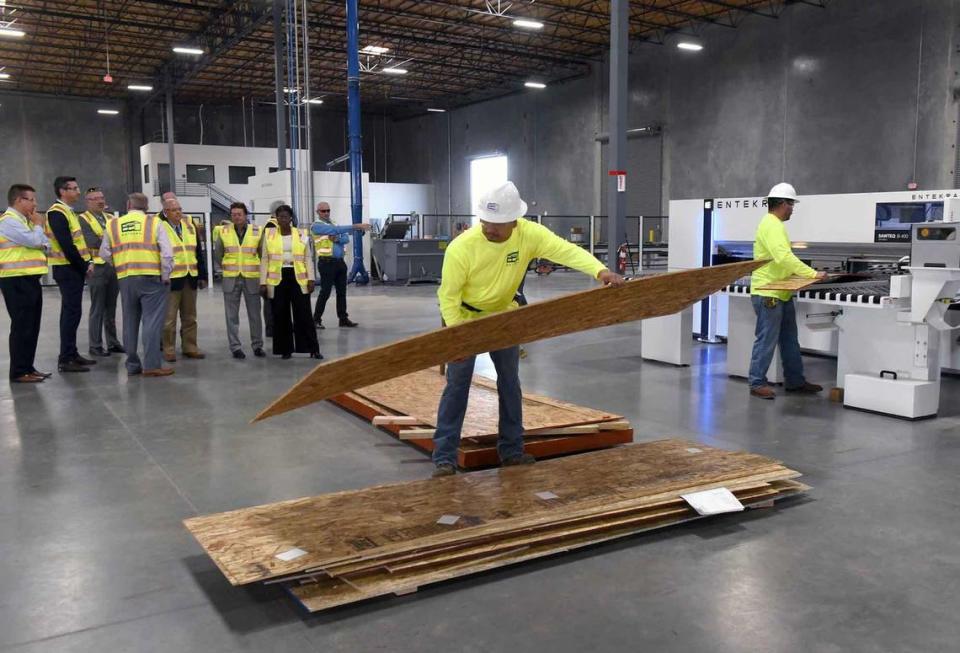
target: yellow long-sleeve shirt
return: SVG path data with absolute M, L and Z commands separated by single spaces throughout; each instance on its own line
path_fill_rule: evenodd
M 559 237 L 543 226 L 521 218 L 509 239 L 502 243 L 489 242 L 483 235 L 479 225 L 469 229 L 451 241 L 445 253 L 441 284 L 438 292 L 441 314 L 446 324 L 450 326 L 489 314 L 516 308 L 514 298 L 530 262 L 539 257 L 578 270 L 595 278 L 606 267 L 584 249 Z M 463 304 L 476 308 L 479 312 L 466 309 Z
M 775 215 L 767 213 L 759 223 L 754 242 L 753 256 L 754 260 L 770 259 L 771 262 L 754 271 L 751 277 L 751 294 L 778 298 L 783 301 L 789 300 L 793 293 L 789 291 L 756 290 L 764 285 L 796 276 L 808 278 L 815 278 L 818 272 L 805 264 L 793 254 L 785 224 Z

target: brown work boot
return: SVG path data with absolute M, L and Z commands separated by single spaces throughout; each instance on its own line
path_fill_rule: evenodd
M 766 386 L 750 387 L 750 395 L 767 400 L 774 400 L 776 395 L 772 387 L 765 385 Z
M 823 387 L 819 385 L 811 383 L 805 381 L 802 385 L 793 387 L 786 387 L 785 391 L 789 393 L 806 394 L 815 394 L 822 391 Z
M 184 352 L 184 357 L 192 359 L 205 359 L 206 357 L 203 352 L 195 351 L 197 352 Z
M 432 478 L 437 478 L 441 477 L 452 476 L 456 474 L 456 468 L 454 465 L 446 463 L 441 463 L 436 466 L 432 474 Z
M 173 375 L 175 371 L 171 368 L 157 368 L 155 369 L 146 369 L 142 371 L 143 376 L 148 377 L 159 377 Z

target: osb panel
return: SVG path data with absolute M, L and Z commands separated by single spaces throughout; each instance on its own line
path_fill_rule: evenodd
M 259 420 L 343 393 L 464 357 L 557 336 L 631 321 L 672 314 L 719 290 L 763 265 L 767 261 L 749 261 L 663 274 L 633 280 L 620 287 L 600 287 L 529 305 L 412 337 L 319 365 L 303 379 L 254 418 Z
M 446 383 L 445 378 L 432 368 L 386 381 L 353 391 L 359 396 L 385 407 L 398 414 L 415 416 L 423 424 L 436 427 L 439 402 Z M 621 416 L 571 404 L 559 405 L 554 401 L 545 401 L 542 397 L 523 393 L 523 422 L 526 431 L 547 428 L 555 428 L 617 419 Z M 467 410 L 461 435 L 465 437 L 480 437 L 498 434 L 499 405 L 495 382 L 475 375 L 470 393 Z
M 821 280 L 814 278 L 805 278 L 794 277 L 779 281 L 769 283 L 757 288 L 757 290 L 782 291 L 798 291 L 808 287 L 816 283 Z
M 189 519 L 184 523 L 233 584 L 244 584 L 420 546 L 426 546 L 556 519 L 583 511 L 685 489 L 719 484 L 742 477 L 785 469 L 775 461 L 759 455 L 721 450 L 680 440 L 663 440 L 541 462 L 529 467 L 496 469 L 437 479 L 429 479 L 311 497 Z M 283 561 L 274 556 L 296 547 L 308 552 L 294 561 Z M 436 523 L 442 515 L 457 515 L 461 518 L 451 526 Z M 560 498 L 546 502 L 535 494 L 546 490 L 555 493 Z

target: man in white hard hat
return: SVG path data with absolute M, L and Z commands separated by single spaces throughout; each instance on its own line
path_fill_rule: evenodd
M 769 263 L 754 271 L 751 278 L 751 301 L 757 317 L 755 342 L 753 347 L 749 372 L 750 395 L 773 401 L 775 393 L 767 382 L 766 373 L 773 358 L 775 350 L 779 344 L 784 371 L 786 391 L 812 395 L 823 390 L 821 386 L 806 382 L 798 339 L 795 309 L 792 291 L 758 290 L 763 286 L 793 277 L 824 278 L 826 274 L 815 270 L 805 264 L 793 254 L 790 241 L 784 223 L 790 219 L 798 199 L 794 186 L 780 182 L 771 189 L 767 202 L 768 213 L 761 220 L 756 233 L 753 254 L 754 260 L 770 259 Z
M 446 249 L 438 297 L 444 324 L 451 326 L 490 314 L 517 308 L 515 297 L 532 259 L 543 258 L 580 271 L 608 285 L 623 285 L 624 279 L 606 268 L 584 249 L 557 236 L 541 225 L 522 219 L 528 208 L 513 183 L 508 182 L 483 196 L 476 209 L 481 221 L 455 238 Z M 448 363 L 446 369 L 447 385 L 441 397 L 434 440 L 434 477 L 455 474 L 458 447 L 472 379 L 475 355 Z M 498 453 L 503 466 L 534 463 L 534 458 L 523 451 L 522 396 L 518 373 L 519 347 L 515 346 L 490 353 L 498 375 L 499 421 Z

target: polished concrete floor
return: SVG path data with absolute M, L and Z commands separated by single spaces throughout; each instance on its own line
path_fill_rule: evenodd
M 424 477 L 432 468 L 424 456 L 331 405 L 319 404 L 252 426 L 249 418 L 313 366 L 307 358 L 233 361 L 226 348 L 220 295 L 216 291 L 202 295 L 200 340 L 208 360 L 176 362 L 177 375 L 164 379 L 127 378 L 118 355 L 103 361 L 89 374 L 55 377 L 39 387 L 0 385 L 0 651 L 86 651 L 394 651 L 764 651 L 955 651 L 960 649 L 960 428 L 960 382 L 944 380 L 941 418 L 914 423 L 846 410 L 821 398 L 749 399 L 744 382 L 726 378 L 723 347 L 696 347 L 693 367 L 680 369 L 641 361 L 637 323 L 531 344 L 521 371 L 526 389 L 624 414 L 635 424 L 637 441 L 677 436 L 773 456 L 804 473 L 814 491 L 775 510 L 727 516 L 424 589 L 409 596 L 374 601 L 309 616 L 275 588 L 232 588 L 180 524 L 185 517 L 307 495 Z M 437 326 L 433 287 L 390 288 L 351 289 L 351 314 L 363 327 L 320 331 L 323 353 L 335 357 Z M 45 314 L 38 368 L 50 371 L 56 367 L 58 297 L 52 288 L 45 293 Z M 586 286 L 578 275 L 558 273 L 526 284 L 531 300 Z M 808 377 L 827 385 L 835 372 L 832 360 L 807 358 Z M 4 345 L 0 369 L 8 365 Z M 3 312 L 0 333 L 9 327 Z

